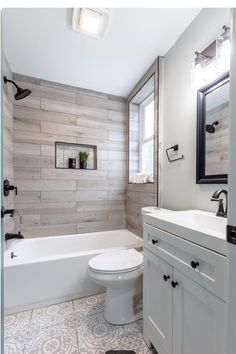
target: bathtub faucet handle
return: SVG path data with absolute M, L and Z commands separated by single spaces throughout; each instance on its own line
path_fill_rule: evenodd
M 16 257 L 18 256 L 13 253 L 15 252 L 11 252 L 11 259 L 15 258 Z

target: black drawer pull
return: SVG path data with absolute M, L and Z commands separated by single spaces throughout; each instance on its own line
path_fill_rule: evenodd
M 171 281 L 171 285 L 174 289 L 177 285 L 178 287 L 178 282 Z
M 158 243 L 158 240 L 156 240 L 152 239 L 152 244 L 154 245 Z
M 171 278 L 170 277 L 169 275 L 163 275 L 164 282 L 165 281 L 166 281 Z
M 191 261 L 191 263 L 190 264 L 193 269 L 197 269 L 195 268 L 199 267 L 199 262 Z

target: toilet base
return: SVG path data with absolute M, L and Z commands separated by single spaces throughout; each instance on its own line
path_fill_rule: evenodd
M 104 316 L 107 322 L 118 325 L 130 323 L 142 318 L 142 292 L 138 291 L 133 285 L 129 287 L 123 287 L 119 288 L 115 287 L 115 288 L 108 287 L 106 292 Z

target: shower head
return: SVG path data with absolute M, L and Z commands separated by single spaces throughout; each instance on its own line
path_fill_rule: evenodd
M 205 127 L 206 132 L 211 133 L 211 134 L 215 132 L 215 126 L 219 124 L 219 123 L 220 122 L 216 121 L 211 124 L 207 124 Z
M 26 97 L 31 94 L 31 90 L 27 89 L 20 88 L 14 81 L 10 80 L 7 79 L 5 75 L 4 78 L 4 83 L 10 82 L 11 83 L 16 87 L 17 91 L 14 97 L 15 97 L 15 100 L 20 100 Z
M 18 90 L 17 88 L 17 93 L 15 95 L 15 100 L 19 100 L 24 98 L 31 94 L 31 91 L 29 89 L 25 89 L 19 88 Z

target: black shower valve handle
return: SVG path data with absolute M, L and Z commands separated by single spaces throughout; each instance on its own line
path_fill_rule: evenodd
M 11 185 L 10 185 L 8 189 L 11 190 L 15 190 L 15 195 L 17 195 L 17 186 Z
M 17 191 L 17 186 L 11 185 L 8 179 L 5 179 L 3 184 L 3 188 L 4 196 L 8 196 L 10 192 L 11 191 L 15 190 L 15 195 L 17 195 L 18 189 Z

